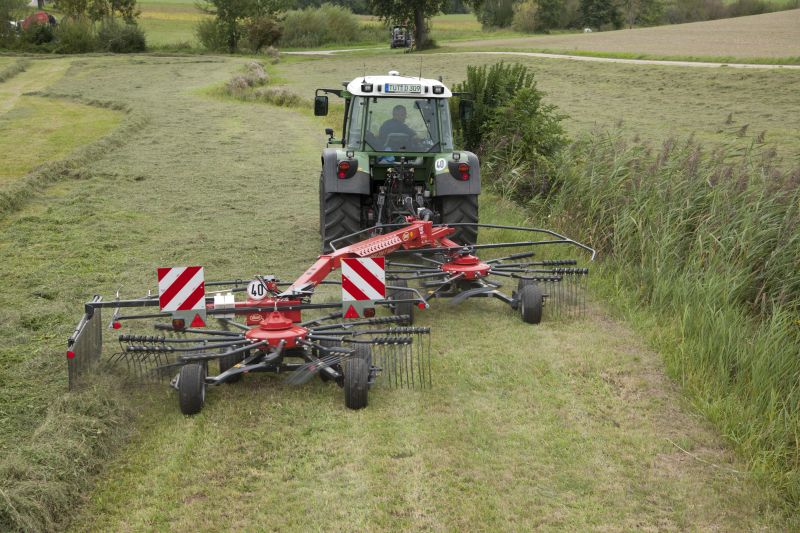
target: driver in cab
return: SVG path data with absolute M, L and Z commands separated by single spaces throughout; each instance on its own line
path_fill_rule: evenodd
M 395 146 L 399 143 L 404 145 L 411 144 L 416 136 L 416 132 L 407 125 L 405 123 L 407 116 L 407 111 L 404 105 L 396 105 L 393 109 L 392 118 L 385 121 L 381 126 L 379 130 L 379 138 L 382 142 L 389 149 L 401 149 L 406 147 Z M 391 139 L 390 135 L 401 136 L 400 139 Z

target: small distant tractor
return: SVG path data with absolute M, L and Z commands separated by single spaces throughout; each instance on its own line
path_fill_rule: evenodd
M 330 241 L 341 239 L 340 244 L 351 244 L 358 239 L 347 236 L 367 227 L 387 228 L 406 223 L 407 215 L 444 224 L 478 222 L 478 196 L 481 191 L 480 165 L 476 154 L 455 148 L 449 102 L 454 95 L 441 81 L 400 75 L 397 71 L 390 71 L 388 75 L 366 76 L 344 83 L 344 89 L 316 89 L 315 116 L 325 116 L 328 112 L 328 93 L 344 99 L 344 116 L 341 139 L 334 139 L 334 129 L 328 128 L 328 147 L 322 151 L 320 183 L 320 229 L 324 253 L 331 250 Z M 463 244 L 474 244 L 477 239 L 477 226 L 457 227 L 454 239 Z M 470 116 L 472 103 L 463 97 L 458 105 L 462 121 Z
M 397 48 L 411 48 L 414 43 L 413 36 L 407 26 L 395 26 L 391 29 L 390 48 L 394 49 Z

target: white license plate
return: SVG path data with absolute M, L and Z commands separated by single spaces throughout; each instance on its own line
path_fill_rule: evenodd
M 385 93 L 421 93 L 421 85 L 407 84 L 385 84 Z

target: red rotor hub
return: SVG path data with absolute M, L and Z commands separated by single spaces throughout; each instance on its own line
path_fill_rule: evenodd
M 491 266 L 481 261 L 478 257 L 471 255 L 462 255 L 449 262 L 442 265 L 440 269 L 451 274 L 463 274 L 464 279 L 471 280 L 487 276 L 491 268 Z
M 299 346 L 299 339 L 304 339 L 307 333 L 307 329 L 300 326 L 295 326 L 291 318 L 279 311 L 274 311 L 261 321 L 258 326 L 249 330 L 245 335 L 247 339 L 258 342 L 263 341 L 267 341 L 270 347 L 277 347 L 281 341 L 285 341 L 284 348 L 293 348 Z

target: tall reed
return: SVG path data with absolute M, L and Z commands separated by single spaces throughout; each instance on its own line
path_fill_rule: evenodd
M 683 384 L 696 404 L 748 460 L 752 471 L 779 485 L 791 503 L 800 505 L 800 168 L 784 165 L 769 148 L 755 143 L 748 149 L 725 146 L 709 149 L 692 140 L 667 140 L 657 150 L 639 142 L 626 142 L 618 132 L 594 133 L 579 140 L 563 153 L 554 181 L 545 189 L 512 174 L 492 177 L 498 189 L 507 190 L 510 178 L 528 190 L 550 191 L 529 200 L 536 214 L 550 217 L 563 229 L 580 236 L 600 250 L 608 276 L 603 291 L 624 291 L 628 299 L 659 319 L 661 348 L 670 373 Z

